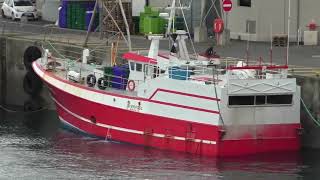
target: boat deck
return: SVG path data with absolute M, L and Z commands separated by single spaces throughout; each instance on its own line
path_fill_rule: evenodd
M 138 97 L 137 92 L 133 91 L 128 91 L 124 89 L 118 89 L 110 87 L 106 87 L 106 89 L 102 90 L 98 88 L 97 84 L 93 87 L 89 87 L 87 86 L 85 81 L 85 77 L 90 74 L 90 73 L 94 71 L 91 71 L 89 74 L 89 71 L 85 71 L 81 76 L 82 80 L 79 82 L 72 81 L 67 79 L 67 71 L 63 68 L 56 68 L 54 69 L 56 70 L 52 71 L 54 75 L 65 80 L 69 81 L 71 84 L 80 85 L 97 90 L 103 92 L 111 93 L 116 94 L 128 96 L 133 97 Z
M 310 77 L 319 77 L 320 75 L 320 67 L 313 67 L 294 65 L 289 65 L 288 72 L 289 75 L 293 76 Z M 221 58 L 221 63 L 228 65 L 229 64 L 234 64 L 238 61 L 241 61 L 246 62 L 246 60 L 244 59 L 229 57 L 223 57 L 225 58 Z M 257 63 L 257 61 L 249 61 L 250 65 L 251 64 Z M 278 64 L 273 64 L 276 65 Z

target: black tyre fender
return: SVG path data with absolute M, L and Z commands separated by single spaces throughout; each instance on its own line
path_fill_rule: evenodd
M 98 82 L 98 88 L 101 90 L 105 90 L 107 87 L 108 83 L 106 78 L 105 77 L 101 77 L 100 79 L 99 77 L 97 84 Z
M 41 109 L 42 108 L 39 103 L 34 100 L 28 100 L 24 102 L 24 111 L 27 112 L 37 111 Z
M 30 71 L 28 71 L 24 78 L 23 83 L 23 88 L 26 93 L 32 96 L 38 95 L 41 91 L 43 86 L 43 82 L 41 80 L 34 72 Z
M 32 62 L 33 62 L 38 59 L 41 58 L 42 54 L 41 50 L 37 47 L 35 46 L 31 46 L 27 48 L 24 53 L 24 59 L 23 57 L 24 64 L 26 68 L 28 71 L 32 71 Z
M 86 79 L 86 82 L 89 87 L 94 87 L 96 83 L 96 78 L 93 74 L 89 74 Z

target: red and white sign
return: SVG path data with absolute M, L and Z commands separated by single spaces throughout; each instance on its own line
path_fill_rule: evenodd
M 231 11 L 232 9 L 232 1 L 230 0 L 224 0 L 223 3 L 223 5 L 222 6 L 224 11 L 227 12 Z

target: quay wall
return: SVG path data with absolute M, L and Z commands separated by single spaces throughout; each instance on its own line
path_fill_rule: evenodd
M 0 40 L 0 46 L 6 47 L 0 49 L 0 104 L 5 107 L 18 107 L 19 109 L 24 108 L 25 104 L 31 102 L 37 106 L 40 106 L 45 108 L 54 109 L 55 107 L 45 86 L 43 88 L 39 96 L 35 97 L 35 96 L 32 97 L 24 91 L 23 84 L 24 78 L 27 72 L 23 59 L 25 50 L 30 46 L 45 47 L 45 45 L 40 43 L 39 41 L 27 39 L 12 37 L 2 37 Z M 72 57 L 77 58 L 81 57 L 82 48 L 78 46 L 62 43 L 54 43 L 54 47 L 62 54 L 67 57 L 71 58 Z M 103 59 L 103 57 L 106 57 L 106 53 L 95 52 L 92 59 Z M 57 53 L 50 49 L 53 55 L 57 55 Z

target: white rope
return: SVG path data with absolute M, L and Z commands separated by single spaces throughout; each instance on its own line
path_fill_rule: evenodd
M 64 59 L 66 59 L 66 57 L 61 54 L 49 41 L 44 41 L 46 42 L 50 45 L 55 52 Z
M 320 123 L 312 114 L 309 110 L 301 97 L 300 98 L 300 99 L 304 108 L 309 116 L 315 124 L 319 127 L 320 127 Z

